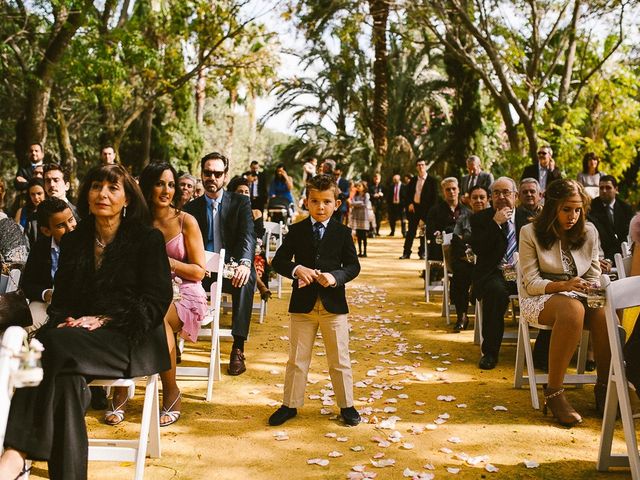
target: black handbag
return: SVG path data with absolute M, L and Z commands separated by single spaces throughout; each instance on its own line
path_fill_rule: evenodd
M 0 294 L 0 332 L 4 331 L 9 327 L 14 326 L 27 327 L 32 325 L 33 321 L 27 300 L 21 289 L 13 292 Z

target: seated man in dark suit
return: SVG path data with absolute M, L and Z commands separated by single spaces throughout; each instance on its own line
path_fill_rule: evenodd
M 499 177 L 491 186 L 492 207 L 475 214 L 470 219 L 471 232 L 470 243 L 476 257 L 476 263 L 473 272 L 473 288 L 477 298 L 482 300 L 483 323 L 482 327 L 483 339 L 481 347 L 482 355 L 479 364 L 480 369 L 490 370 L 496 367 L 504 331 L 504 318 L 509 302 L 509 295 L 517 293 L 515 281 L 505 281 L 500 267 L 513 263 L 513 254 L 517 251 L 520 228 L 529 222 L 525 214 L 515 209 L 517 187 L 515 181 L 507 177 Z
M 184 210 L 194 216 L 198 222 L 203 238 L 205 250 L 215 252 L 225 249 L 225 262 L 229 262 L 233 257 L 239 264 L 232 279 L 223 279 L 223 291 L 232 295 L 232 333 L 234 338 L 228 370 L 229 375 L 238 375 L 246 371 L 244 351 L 244 344 L 248 336 L 254 293 L 256 285 L 256 272 L 253 266 L 256 241 L 250 199 L 246 196 L 222 190 L 228 175 L 229 161 L 224 155 L 214 152 L 204 156 L 201 161 L 201 175 L 206 194 L 197 198 L 185 205 Z M 206 278 L 203 282 L 204 290 L 209 290 L 211 280 Z
M 439 200 L 438 203 L 429 209 L 426 220 L 426 239 L 429 243 L 428 256 L 428 260 L 442 260 L 442 247 L 435 242 L 435 234 L 452 233 L 458 219 L 469 212 L 468 208 L 461 204 L 459 200 L 459 195 L 458 180 L 454 177 L 448 177 L 441 181 L 441 185 L 443 196 L 443 200 Z
M 530 178 L 536 179 L 539 183 L 541 191 L 545 191 L 547 185 L 553 181 L 561 178 L 561 174 L 559 170 L 554 167 L 554 163 L 552 157 L 552 149 L 548 146 L 539 147 L 537 154 L 538 158 L 538 162 L 525 167 L 522 174 L 521 179 Z
M 591 207 L 588 218 L 596 227 L 598 231 L 602 248 L 606 259 L 613 260 L 615 253 L 621 253 L 621 242 L 627 241 L 627 237 L 631 220 L 634 214 L 633 208 L 621 199 L 617 197 L 618 191 L 618 185 L 615 177 L 609 175 L 605 175 L 600 178 L 599 185 L 599 196 L 592 200 Z

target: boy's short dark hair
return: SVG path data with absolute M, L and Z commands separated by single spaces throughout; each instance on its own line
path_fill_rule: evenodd
M 306 184 L 307 191 L 314 190 L 320 191 L 333 190 L 335 195 L 335 198 L 338 199 L 340 192 L 333 176 L 325 174 L 319 174 L 309 179 Z
M 68 204 L 63 200 L 59 198 L 55 197 L 51 197 L 39 203 L 36 215 L 37 221 L 39 227 L 44 227 L 49 228 L 49 220 L 51 216 L 64 210 L 70 208 Z

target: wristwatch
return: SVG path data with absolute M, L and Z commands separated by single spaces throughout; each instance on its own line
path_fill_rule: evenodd
M 251 261 L 247 259 L 241 259 L 238 263 L 239 265 L 244 266 L 250 269 L 252 264 L 251 265 Z

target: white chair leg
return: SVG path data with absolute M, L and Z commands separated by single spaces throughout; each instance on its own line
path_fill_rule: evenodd
M 531 346 L 531 340 L 528 325 L 522 325 L 521 321 L 522 328 L 523 344 L 526 362 L 529 386 L 530 390 L 531 402 L 534 409 L 540 409 L 539 399 L 537 389 L 537 382 Z
M 522 331 L 525 326 L 519 321 L 518 331 L 517 346 L 515 363 L 514 382 L 514 388 L 521 388 L 524 382 L 523 374 L 525 359 L 525 355 L 524 336 Z
M 151 416 L 150 421 L 148 454 L 150 458 L 161 458 L 160 429 L 159 424 L 160 410 L 160 406 L 158 388 L 158 376 L 157 374 L 152 386 L 146 388 L 152 388 L 152 401 L 150 409 Z

